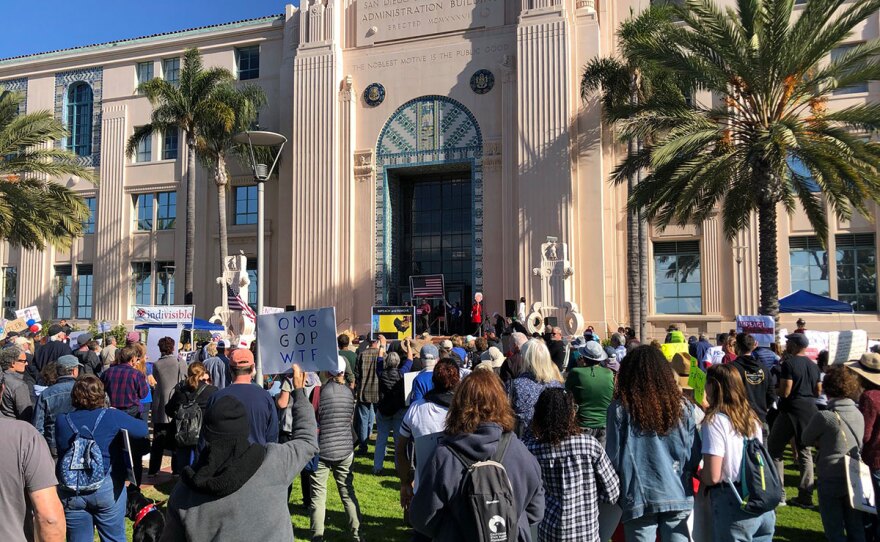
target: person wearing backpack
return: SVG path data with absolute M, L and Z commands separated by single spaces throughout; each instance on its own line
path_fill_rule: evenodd
M 438 542 L 531 542 L 531 527 L 543 520 L 545 501 L 540 464 L 513 432 L 514 415 L 499 377 L 489 371 L 476 371 L 463 379 L 456 390 L 447 415 L 445 433 L 427 467 L 423 470 L 409 510 L 409 518 L 415 530 Z
M 203 363 L 197 361 L 189 365 L 187 369 L 187 378 L 176 386 L 165 408 L 165 412 L 175 425 L 172 434 L 176 444 L 176 451 L 177 463 L 180 468 L 194 463 L 204 414 L 211 396 L 218 391 L 216 387 L 210 384 L 210 377 Z
M 709 367 L 705 391 L 710 405 L 702 424 L 702 447 L 703 457 L 702 482 L 710 498 L 713 517 L 713 541 L 718 542 L 770 542 L 773 538 L 776 518 L 774 510 L 781 500 L 782 488 L 773 463 L 762 443 L 763 438 L 761 421 L 750 405 L 739 369 L 730 364 Z M 749 484 L 751 473 L 756 474 L 765 484 Z
M 88 375 L 78 380 L 72 388 L 71 395 L 74 411 L 57 417 L 55 432 L 59 460 L 57 465 L 58 493 L 64 508 L 69 542 L 93 542 L 96 527 L 102 542 L 126 542 L 125 524 L 126 498 L 125 483 L 128 457 L 118 436 L 123 430 L 127 431 L 130 439 L 147 438 L 148 424 L 119 410 L 105 407 L 105 392 L 103 383 L 96 376 Z
M 828 399 L 827 410 L 817 411 L 804 431 L 803 437 L 805 445 L 818 447 L 817 465 L 819 476 L 816 484 L 819 503 L 819 510 L 826 537 L 829 542 L 861 542 L 866 539 L 863 513 L 852 508 L 850 504 L 847 489 L 848 485 L 844 457 L 848 455 L 855 458 L 860 456 L 865 430 L 864 419 L 855 402 L 861 390 L 856 374 L 845 366 L 834 366 L 825 373 L 823 389 Z

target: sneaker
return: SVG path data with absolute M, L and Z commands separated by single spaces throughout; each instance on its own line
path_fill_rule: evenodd
M 791 505 L 806 509 L 812 509 L 814 506 L 811 498 L 807 496 L 798 496 L 788 501 Z

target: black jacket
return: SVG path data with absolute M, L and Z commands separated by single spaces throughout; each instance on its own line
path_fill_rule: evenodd
M 739 371 L 745 385 L 746 393 L 750 404 L 762 422 L 766 422 L 768 412 L 774 403 L 776 398 L 773 383 L 773 379 L 761 361 L 750 355 L 738 357 L 732 364 Z

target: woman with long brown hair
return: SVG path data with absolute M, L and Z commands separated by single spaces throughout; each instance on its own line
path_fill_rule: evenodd
M 744 439 L 762 439 L 762 423 L 749 403 L 742 377 L 738 369 L 732 365 L 716 365 L 709 368 L 705 389 L 709 406 L 702 424 L 702 445 L 703 459 L 702 482 L 710 497 L 713 516 L 713 540 L 720 542 L 772 541 L 775 525 L 775 511 L 770 511 L 757 515 L 744 511 L 740 505 L 741 496 L 735 492 L 743 491 L 737 487 L 743 461 Z
M 632 350 L 622 361 L 614 397 L 608 409 L 606 451 L 620 478 L 622 518 L 627 541 L 654 540 L 657 532 L 663 542 L 686 542 L 690 540 L 687 520 L 693 508 L 693 488 L 692 479 L 700 460 L 696 430 L 695 407 L 683 397 L 670 364 L 659 349 L 649 346 L 641 346 Z
M 491 459 L 503 465 L 512 488 L 513 501 L 505 504 L 516 509 L 518 525 L 508 525 L 504 522 L 492 523 L 496 530 L 506 530 L 508 540 L 530 541 L 530 526 L 540 522 L 544 514 L 544 494 L 540 467 L 535 458 L 512 432 L 514 425 L 514 415 L 500 379 L 491 371 L 475 371 L 462 380 L 455 392 L 447 416 L 445 434 L 429 464 L 423 471 L 410 508 L 410 520 L 416 530 L 436 541 L 458 542 L 475 539 L 477 530 L 485 527 L 476 524 L 470 513 L 470 506 L 462 482 L 468 467 L 477 462 Z
M 190 403 L 195 403 L 199 408 L 203 418 L 209 400 L 214 393 L 218 391 L 216 387 L 210 384 L 210 377 L 203 363 L 199 362 L 194 362 L 188 366 L 186 379 L 182 381 L 175 387 L 169 400 L 165 407 L 166 415 L 176 423 L 181 407 Z M 178 440 L 175 452 L 177 459 L 177 463 L 180 468 L 194 463 L 197 445 L 182 445 Z

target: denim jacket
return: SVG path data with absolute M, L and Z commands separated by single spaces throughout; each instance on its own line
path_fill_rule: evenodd
M 71 399 L 71 392 L 76 379 L 72 376 L 61 376 L 56 383 L 44 390 L 37 399 L 33 422 L 38 432 L 45 437 L 54 455 L 56 449 L 55 432 L 55 424 L 57 416 L 69 413 L 74 410 Z
M 619 504 L 623 511 L 622 521 L 629 521 L 646 515 L 666 512 L 691 510 L 693 506 L 693 477 L 701 459 L 701 442 L 696 426 L 694 406 L 685 400 L 685 415 L 678 426 L 662 437 L 652 433 L 644 433 L 632 424 L 632 420 L 620 402 L 616 400 L 609 405 L 607 418 L 606 451 L 619 476 L 621 489 Z

